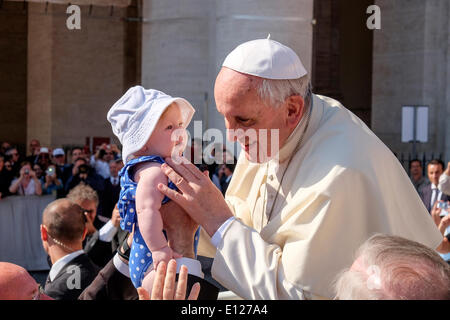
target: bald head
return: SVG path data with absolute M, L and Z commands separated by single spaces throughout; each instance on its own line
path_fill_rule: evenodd
M 67 243 L 72 243 L 81 242 L 83 239 L 83 235 L 85 228 L 85 219 L 83 209 L 78 205 L 67 199 L 59 199 L 52 202 L 45 208 L 43 216 L 43 224 L 47 229 L 48 232 L 51 237 Z
M 17 265 L 11 263 L 5 262 L 0 262 L 0 300 L 30 300 L 37 295 L 38 286 L 36 282 L 27 271 L 23 268 Z
M 341 273 L 336 282 L 337 299 L 387 300 L 395 299 L 410 300 L 441 299 L 446 300 L 450 299 L 450 266 L 433 250 L 419 243 L 399 237 L 377 234 L 368 239 L 357 251 L 357 257 L 350 269 Z

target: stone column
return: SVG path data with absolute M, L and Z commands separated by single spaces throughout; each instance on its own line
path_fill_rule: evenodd
M 22 3 L 7 2 L 3 2 L 0 11 L 0 118 L 0 142 L 7 141 L 13 144 L 18 144 L 21 152 L 25 152 L 26 134 L 26 129 L 27 77 L 27 12 Z
M 43 146 L 58 147 L 65 145 L 83 145 L 86 137 L 113 137 L 110 124 L 106 120 L 107 111 L 126 89 L 124 85 L 124 49 L 125 23 L 122 19 L 126 9 L 114 8 L 112 16 L 110 7 L 93 6 L 91 14 L 89 14 L 89 6 L 81 6 L 81 30 L 69 30 L 66 26 L 66 21 L 69 16 L 66 12 L 67 5 L 49 4 L 45 14 L 45 4 L 29 3 L 28 44 L 28 104 L 27 108 L 28 118 L 28 141 L 33 138 L 38 138 Z
M 142 48 L 142 83 L 144 87 L 157 89 L 173 96 L 185 97 L 197 109 L 193 120 L 203 120 L 206 113 L 208 91 L 209 43 L 209 19 L 211 0 L 175 0 L 171 1 L 159 0 L 143 1 Z M 194 125 L 192 121 L 190 128 Z
M 216 1 L 216 7 L 215 18 L 216 22 L 215 43 L 215 59 L 213 67 L 214 80 L 225 58 L 235 47 L 244 42 L 251 40 L 265 38 L 270 34 L 270 38 L 291 47 L 299 56 L 309 73 L 311 69 L 312 53 L 312 38 L 313 0 L 304 1 L 286 0 L 277 1 L 263 0 L 242 1 L 238 0 L 230 0 L 228 1 Z M 223 117 L 214 109 L 210 114 L 210 127 L 224 128 Z

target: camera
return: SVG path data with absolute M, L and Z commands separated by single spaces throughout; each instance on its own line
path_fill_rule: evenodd
M 55 168 L 51 167 L 46 170 L 46 174 L 49 176 L 53 176 L 55 173 L 54 169 Z
M 27 175 L 29 174 L 29 169 L 25 169 L 24 173 Z
M 444 216 L 448 215 L 448 211 L 447 211 L 449 207 L 447 202 L 438 202 L 437 204 L 437 208 L 441 208 L 441 210 L 440 217 L 444 217 Z
M 448 203 L 446 202 L 438 202 L 437 207 L 438 208 L 442 208 L 440 209 L 447 210 L 448 208 Z

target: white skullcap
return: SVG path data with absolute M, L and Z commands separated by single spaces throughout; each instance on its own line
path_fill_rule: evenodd
M 191 120 L 195 110 L 189 102 L 182 98 L 172 97 L 160 91 L 152 89 L 145 89 L 141 86 L 136 86 L 131 88 L 112 106 L 107 115 L 107 119 L 111 124 L 113 132 L 118 138 L 122 145 L 122 157 L 125 164 L 129 156 L 138 151 L 146 144 L 156 126 L 157 123 L 163 113 L 171 103 L 176 102 L 180 109 L 183 119 L 184 127 L 187 127 Z
M 296 53 L 291 48 L 268 38 L 249 41 L 242 44 L 235 48 L 225 59 L 222 66 L 246 74 L 268 79 L 277 79 L 281 80 L 290 79 L 297 79 L 302 77 L 308 73 Z

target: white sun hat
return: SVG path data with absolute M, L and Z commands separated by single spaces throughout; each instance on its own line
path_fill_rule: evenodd
M 222 66 L 246 74 L 268 79 L 275 79 L 284 80 L 301 78 L 307 74 L 306 70 L 297 54 L 290 48 L 276 41 L 270 39 L 270 34 L 267 39 L 259 39 L 246 42 L 236 47 L 225 59 Z
M 152 133 L 158 121 L 163 113 L 169 105 L 175 102 L 179 106 L 183 119 L 184 127 L 187 127 L 191 120 L 195 111 L 191 104 L 187 100 L 177 97 L 172 97 L 160 91 L 153 89 L 146 89 L 141 86 L 134 86 L 127 91 L 111 108 L 107 115 L 107 119 L 111 124 L 114 133 L 122 144 L 122 157 L 125 164 L 130 155 L 140 150 L 146 144 Z

